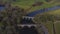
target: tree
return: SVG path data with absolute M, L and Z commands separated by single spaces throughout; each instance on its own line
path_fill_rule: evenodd
M 55 16 L 50 14 L 39 14 L 41 15 L 37 15 L 34 19 L 35 20 L 38 22 L 44 22 L 45 23 L 50 21 L 54 21 L 55 20 Z
M 12 25 L 16 28 L 17 28 L 17 24 L 19 24 L 22 18 L 22 16 L 24 16 L 26 12 L 25 13 L 24 9 L 18 7 L 14 7 L 10 6 L 10 8 L 6 8 L 5 11 L 1 12 L 0 13 L 0 17 L 2 14 L 1 20 L 2 19 L 1 24 L 2 22 L 4 27 L 3 27 L 5 30 L 5 27 L 10 26 L 8 27 L 12 27 Z M 3 17 L 3 20 L 2 18 Z M 5 24 L 5 22 L 6 22 L 6 23 Z M 7 25 L 8 26 L 6 26 L 6 25 Z

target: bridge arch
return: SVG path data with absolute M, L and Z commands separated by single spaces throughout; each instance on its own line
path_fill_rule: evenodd
M 38 33 L 35 28 L 36 27 L 31 26 L 33 27 L 30 28 L 26 26 L 24 27 L 20 30 L 20 34 L 38 34 Z

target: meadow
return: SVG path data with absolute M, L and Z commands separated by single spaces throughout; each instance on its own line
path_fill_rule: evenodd
M 48 21 L 48 22 L 42 22 L 46 27 L 48 29 L 49 32 L 49 34 L 54 34 L 54 32 L 53 32 L 53 23 L 55 27 L 56 34 L 60 34 L 60 22 L 57 22 L 55 23 L 55 21 L 54 22 Z M 57 10 L 53 10 L 53 11 L 45 12 L 46 13 L 38 14 L 38 15 L 36 15 L 35 20 L 38 23 L 41 22 L 40 20 L 42 19 L 39 18 L 39 16 L 43 14 L 43 15 L 45 15 L 44 17 L 45 17 L 50 14 L 57 17 L 57 16 L 60 16 L 60 9 Z M 44 20 L 44 18 L 43 19 Z M 45 15 L 46 14 L 46 15 Z M 51 18 L 52 19 L 52 18 Z M 54 18 L 55 19 L 55 18 Z M 60 18 L 59 19 L 60 19 Z M 57 20 L 58 21 L 58 20 Z
M 60 3 L 55 1 L 56 0 L 49 1 L 51 2 L 46 2 L 46 0 L 19 0 L 13 1 L 11 0 L 11 1 L 12 6 L 18 6 L 25 9 L 25 10 L 29 8 L 34 4 L 37 2 L 43 2 L 43 4 L 39 6 L 32 7 L 28 12 L 27 10 L 28 13 L 33 11 L 38 10 L 44 8 L 46 8 L 54 6 L 59 5 Z
M 58 22 L 54 23 L 55 25 L 56 34 L 60 34 L 60 22 Z M 50 12 L 46 12 L 53 15 L 60 15 L 60 9 L 56 10 Z M 53 27 L 50 27 L 52 25 L 48 24 L 51 25 L 49 26 L 47 25 L 49 28 L 50 29 Z M 53 24 L 53 23 L 52 23 L 52 24 Z

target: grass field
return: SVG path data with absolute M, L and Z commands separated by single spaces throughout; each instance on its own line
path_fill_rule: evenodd
M 60 23 L 56 23 L 52 22 L 48 22 L 46 23 L 47 22 L 43 23 L 47 28 L 49 32 L 49 34 L 53 34 L 53 23 L 55 24 L 55 26 L 56 34 L 60 34 Z M 47 14 L 56 15 L 60 15 L 60 9 L 56 10 L 55 10 L 43 13 L 41 14 Z M 36 21 L 39 22 L 40 22 L 38 17 L 40 16 L 39 13 L 36 17 Z
M 60 34 L 60 23 L 55 23 L 55 28 L 56 26 L 55 30 L 56 28 L 56 34 Z
M 54 10 L 49 12 L 45 12 L 53 15 L 60 15 L 60 9 L 56 10 Z
M 56 26 L 55 30 L 56 28 L 56 34 L 60 34 L 60 23 L 55 23 L 55 28 Z M 56 10 L 52 12 L 48 12 L 51 14 L 56 15 L 60 15 L 60 9 Z
M 14 6 L 18 6 L 23 8 L 26 9 L 30 8 L 32 4 L 34 4 L 36 1 L 37 0 L 18 0 L 16 2 L 12 2 L 13 7 Z M 30 12 L 36 10 L 43 8 L 51 7 L 57 5 L 59 5 L 60 3 L 55 2 L 49 3 L 51 2 L 47 2 L 44 0 L 38 0 L 37 1 L 42 2 L 43 2 L 43 5 L 39 6 L 33 7 L 27 12 Z M 53 0 L 53 1 L 54 1 L 55 0 Z
M 45 23 L 45 26 L 48 28 L 49 34 L 54 34 L 53 31 L 53 23 L 52 22 L 47 22 L 49 23 Z M 55 28 L 56 34 L 60 34 L 60 22 L 58 23 L 54 23 L 55 24 Z
M 44 23 L 47 28 L 48 28 L 49 32 L 49 34 L 53 34 L 52 30 L 53 31 L 52 27 L 53 28 L 52 24 L 54 23 L 45 23 Z M 55 26 L 56 34 L 60 34 L 60 21 L 59 23 L 55 23 L 54 22 Z M 49 12 L 45 12 L 48 14 L 56 15 L 60 15 L 60 9 L 56 10 Z
M 44 23 L 44 24 L 48 30 L 49 34 L 53 34 L 53 29 L 52 22 L 47 22 L 49 23 Z
M 52 2 L 46 2 L 46 0 L 17 0 L 14 2 L 11 0 L 3 0 L 6 1 L 11 1 L 12 6 L 18 6 L 23 8 L 26 9 L 30 8 L 32 5 L 33 4 L 37 2 L 35 1 L 43 2 L 43 5 L 34 7 L 33 7 L 27 12 L 33 12 L 31 11 L 37 10 L 43 8 L 51 7 L 57 5 L 59 5 L 60 3 L 55 1 L 55 0 L 50 1 Z

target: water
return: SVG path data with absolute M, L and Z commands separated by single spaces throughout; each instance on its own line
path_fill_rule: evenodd
M 5 7 L 4 5 L 0 5 L 0 11 L 3 11 Z
M 26 16 L 33 17 L 37 14 L 40 14 L 46 12 L 53 10 L 60 9 L 60 5 L 58 6 L 51 7 L 49 8 L 45 8 L 38 10 L 32 12 L 26 15 Z

